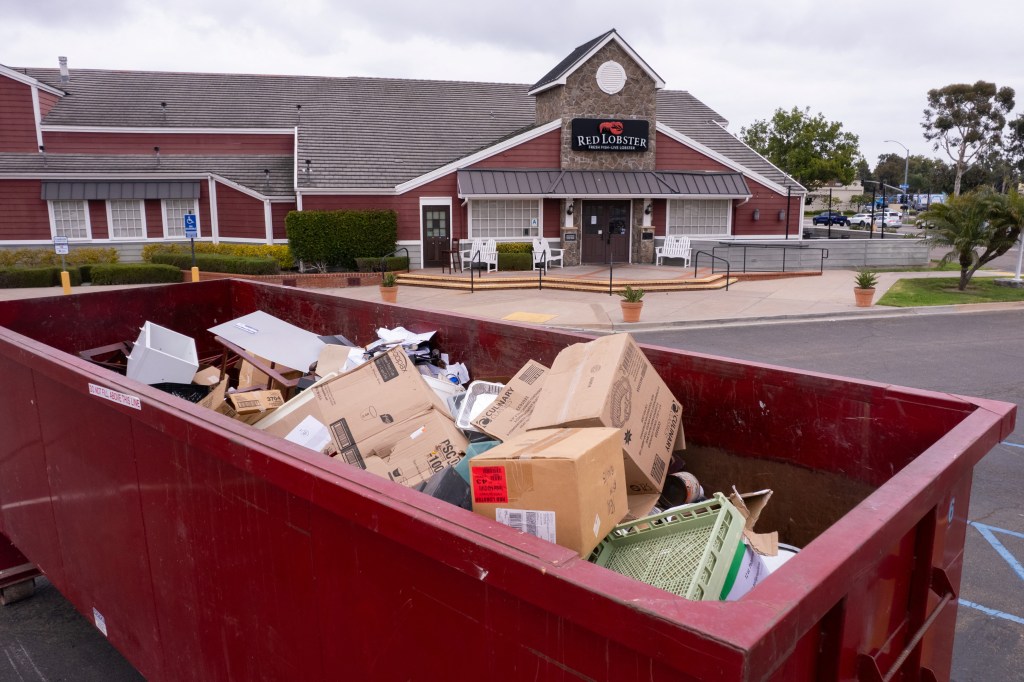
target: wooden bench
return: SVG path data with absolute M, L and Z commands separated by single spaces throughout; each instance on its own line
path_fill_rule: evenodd
M 670 235 L 665 238 L 665 241 L 662 246 L 656 247 L 656 265 L 660 266 L 664 258 L 680 258 L 684 260 L 684 267 L 689 267 L 691 260 L 691 248 L 689 236 L 679 235 Z

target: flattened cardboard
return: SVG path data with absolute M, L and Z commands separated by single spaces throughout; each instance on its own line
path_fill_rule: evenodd
M 527 517 L 531 511 L 554 522 L 554 542 L 586 557 L 627 513 L 626 485 L 619 430 L 607 428 L 562 428 L 527 431 L 476 457 L 469 463 L 474 512 L 497 520 L 500 512 L 508 526 L 519 527 L 508 518 Z M 519 529 L 529 532 L 528 526 Z
M 554 361 L 528 423 L 527 429 L 580 426 L 600 426 L 621 428 L 620 442 L 626 459 L 626 480 L 630 494 L 649 494 L 661 491 L 681 425 L 682 407 L 629 334 L 614 334 L 583 344 L 575 344 L 562 350 Z
M 425 482 L 438 472 L 456 465 L 465 456 L 468 440 L 447 415 L 431 408 L 424 413 L 413 417 L 340 451 L 334 457 L 409 487 Z
M 778 552 L 778 534 L 776 530 L 769 533 L 758 533 L 753 530 L 761 514 L 774 492 L 768 489 L 740 495 L 734 486 L 728 498 L 745 520 L 743 535 L 745 540 L 758 554 L 766 556 L 776 556 Z
M 531 360 L 511 379 L 506 383 L 504 388 L 478 418 L 472 421 L 472 425 L 494 438 L 504 441 L 526 430 L 528 422 L 541 392 L 549 368 L 537 362 Z

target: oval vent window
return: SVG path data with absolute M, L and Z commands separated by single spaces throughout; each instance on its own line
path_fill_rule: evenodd
M 596 79 L 601 90 L 608 94 L 615 94 L 622 90 L 626 82 L 627 78 L 624 68 L 618 63 L 614 61 L 608 61 L 601 65 L 597 72 Z

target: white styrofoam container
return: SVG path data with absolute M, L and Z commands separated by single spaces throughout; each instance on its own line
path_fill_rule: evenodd
M 193 377 L 198 370 L 199 364 L 194 340 L 190 337 L 147 321 L 142 328 L 139 336 L 128 358 L 127 367 L 127 377 L 147 384 L 170 382 L 177 383 L 191 383 Z

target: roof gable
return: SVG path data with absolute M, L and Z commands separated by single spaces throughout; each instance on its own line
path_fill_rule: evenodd
M 0 76 L 5 76 L 14 80 L 33 87 L 36 87 L 44 91 L 60 97 L 66 95 L 63 91 L 48 85 L 26 74 L 6 66 L 0 64 Z
M 610 42 L 615 41 L 654 82 L 657 90 L 665 87 L 665 83 L 657 73 L 620 37 L 615 29 L 611 30 L 577 47 L 564 59 L 530 88 L 527 95 L 535 95 L 554 87 L 566 84 L 567 78 Z

